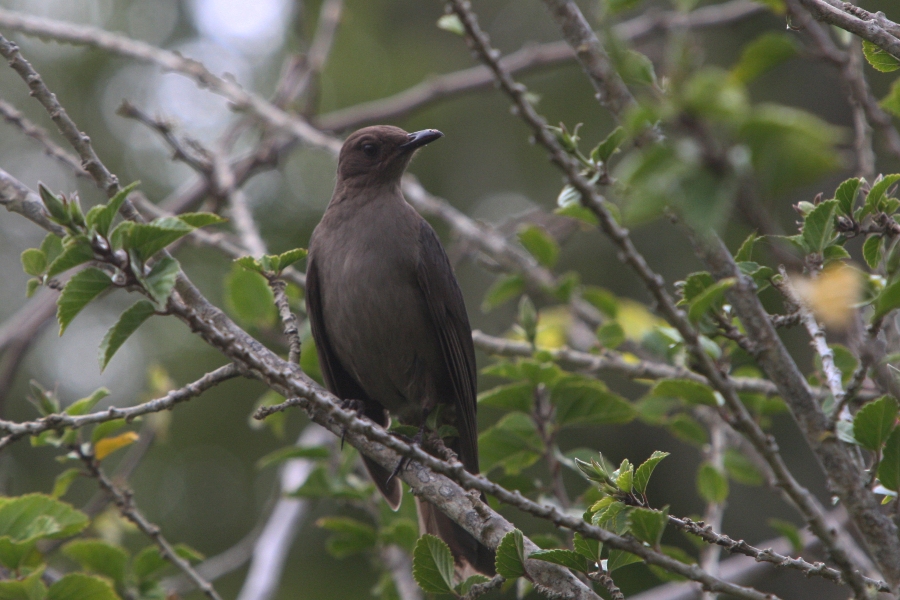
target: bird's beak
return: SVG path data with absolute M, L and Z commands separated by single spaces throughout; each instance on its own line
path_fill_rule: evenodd
M 444 136 L 443 133 L 435 129 L 427 129 L 408 134 L 408 141 L 400 146 L 400 148 L 408 151 L 412 151 Z

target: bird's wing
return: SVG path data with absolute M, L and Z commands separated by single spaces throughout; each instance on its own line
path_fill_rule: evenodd
M 342 400 L 356 400 L 362 402 L 366 416 L 384 427 L 389 426 L 389 420 L 380 404 L 368 397 L 360 385 L 347 371 L 340 362 L 329 341 L 325 326 L 322 308 L 319 275 L 316 261 L 311 256 L 307 268 L 305 295 L 308 315 L 321 369 L 327 388 Z M 392 477 L 390 471 L 363 455 L 362 457 L 371 477 L 393 510 L 399 507 L 402 497 L 402 490 L 398 478 Z
M 417 278 L 427 303 L 431 320 L 440 341 L 442 353 L 451 379 L 456 403 L 457 421 L 460 443 L 460 458 L 467 470 L 474 473 L 478 472 L 476 407 L 476 364 L 472 337 L 463 297 L 446 254 L 436 234 L 429 224 L 422 219 L 420 231 L 420 246 L 421 252 L 417 272 Z

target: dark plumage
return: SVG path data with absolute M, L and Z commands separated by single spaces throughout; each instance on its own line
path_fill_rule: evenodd
M 399 181 L 416 149 L 443 136 L 438 130 L 425 130 L 410 134 L 390 125 L 363 128 L 349 136 L 341 149 L 334 195 L 311 239 L 307 276 L 306 303 L 326 385 L 338 398 L 360 401 L 365 416 L 380 424 L 389 425 L 388 411 L 405 424 L 423 426 L 426 416 L 441 405 L 440 422 L 455 426 L 460 435 L 448 443 L 469 472 L 478 473 L 476 410 L 476 368 L 471 332 L 464 301 L 451 266 L 434 230 L 403 198 Z M 418 502 L 420 528 L 447 541 L 459 564 L 467 563 L 483 573 L 493 573 L 493 553 L 428 503 Z M 363 457 L 370 475 L 392 508 L 399 507 L 402 491 L 399 481 L 381 466 Z

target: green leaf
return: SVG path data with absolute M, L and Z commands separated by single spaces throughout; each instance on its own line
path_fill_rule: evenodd
M 180 272 L 180 265 L 176 259 L 166 256 L 155 263 L 144 279 L 144 286 L 147 291 L 160 307 L 165 307 L 176 283 L 177 277 Z
M 108 581 L 97 577 L 80 573 L 68 573 L 49 587 L 46 600 L 120 600 Z
M 534 386 L 529 382 L 522 382 L 502 385 L 486 391 L 478 395 L 477 401 L 480 406 L 489 406 L 506 410 L 520 411 L 527 414 L 531 413 L 534 397 Z
M 76 416 L 87 414 L 101 400 L 110 394 L 109 390 L 103 387 L 101 387 L 95 391 L 88 397 L 80 399 L 68 406 L 64 412 L 69 415 Z
M 867 404 L 858 411 L 853 420 L 853 434 L 858 443 L 865 448 L 874 452 L 880 451 L 884 443 L 888 438 L 895 426 L 898 415 L 898 401 L 892 397 L 886 395 Z
M 581 297 L 595 307 L 610 319 L 617 319 L 619 304 L 615 295 L 603 288 L 586 285 L 581 289 Z
M 363 552 L 375 546 L 377 536 L 374 528 L 355 519 L 344 517 L 324 517 L 316 521 L 316 525 L 336 534 L 329 538 L 326 544 L 326 548 L 331 555 L 339 559 Z
M 36 541 L 45 538 L 57 539 L 71 536 L 83 530 L 89 523 L 88 517 L 68 504 L 44 494 L 28 494 L 22 496 L 7 498 L 0 498 L 0 560 L 7 568 L 18 569 L 22 562 L 32 550 Z
M 140 584 L 142 584 L 151 578 L 157 575 L 170 564 L 161 554 L 156 546 L 151 545 L 144 548 L 132 559 L 132 571 Z
M 332 455 L 329 449 L 323 446 L 308 446 L 302 447 L 290 446 L 279 449 L 268 454 L 259 459 L 256 464 L 256 469 L 261 469 L 293 459 L 299 459 L 320 460 L 329 458 Z
M 721 503 L 727 498 L 729 491 L 729 487 L 728 482 L 724 475 L 715 467 L 712 464 L 706 463 L 699 468 L 697 476 L 697 490 L 701 497 L 706 501 L 712 503 Z
M 715 306 L 719 306 L 723 301 L 725 292 L 736 283 L 736 279 L 732 278 L 725 278 L 708 287 L 693 300 L 690 304 L 688 315 L 691 320 L 696 323 L 710 310 Z
M 129 557 L 123 548 L 98 540 L 81 539 L 70 542 L 62 547 L 63 554 L 79 563 L 84 570 L 108 577 L 119 585 L 123 585 L 126 571 L 126 567 Z
M 191 563 L 195 563 L 205 559 L 204 555 L 195 549 L 183 543 L 178 543 L 174 548 L 175 554 L 179 557 Z
M 585 538 L 579 533 L 574 533 L 573 549 L 592 563 L 599 563 L 601 559 L 602 543 L 598 540 L 591 538 Z
M 890 88 L 889 92 L 880 102 L 881 107 L 896 117 L 900 117 L 900 79 L 895 79 Z
M 493 426 L 480 434 L 478 443 L 480 454 L 482 471 L 486 473 L 498 466 L 502 467 L 507 474 L 515 474 L 535 463 L 543 455 L 544 445 L 534 423 L 530 417 L 520 412 L 510 412 Z
M 873 270 L 877 269 L 881 258 L 882 237 L 879 235 L 872 235 L 867 238 L 862 247 L 862 251 L 864 259 L 869 268 Z
M 517 297 L 525 291 L 525 281 L 521 275 L 516 274 L 512 275 L 508 275 L 498 278 L 486 293 L 481 308 L 483 312 L 488 312 L 510 300 Z
M 440 538 L 426 533 L 418 540 L 413 553 L 413 577 L 423 590 L 430 593 L 452 593 L 454 586 L 454 567 L 453 558 L 449 548 Z
M 744 45 L 741 56 L 737 64 L 731 70 L 731 78 L 743 84 L 747 84 L 766 72 L 791 58 L 797 54 L 797 46 L 793 39 L 780 32 L 767 32 L 749 43 Z
M 896 308 L 900 307 L 900 278 L 882 290 L 874 300 L 874 313 L 872 319 L 877 320 Z
M 569 425 L 587 425 L 620 424 L 630 422 L 636 415 L 634 408 L 622 397 L 612 392 L 600 381 L 584 377 L 565 377 L 552 388 L 551 401 L 556 407 L 556 422 L 561 427 Z
M 529 225 L 520 229 L 518 233 L 518 238 L 520 242 L 531 255 L 542 265 L 549 268 L 554 266 L 559 256 L 560 249 L 556 241 L 541 227 L 534 225 Z
M 240 268 L 234 268 L 225 280 L 226 306 L 229 310 L 240 322 L 259 327 L 265 327 L 273 325 L 277 319 L 277 312 L 274 303 L 274 295 L 265 278 L 260 274 Z
M 866 197 L 862 211 L 859 216 L 859 220 L 866 216 L 882 209 L 882 203 L 888 190 L 896 183 L 900 180 L 900 174 L 890 174 L 875 182 Z
M 53 277 L 74 267 L 94 259 L 94 254 L 90 244 L 86 237 L 79 236 L 74 238 L 70 238 L 65 244 L 62 252 L 49 266 L 47 273 L 47 277 Z
M 39 194 L 52 219 L 58 223 L 64 225 L 70 224 L 71 220 L 68 210 L 62 199 L 39 182 L 38 184 Z
M 613 496 L 606 496 L 596 503 L 591 508 L 592 513 L 591 520 L 592 524 L 609 529 L 618 529 L 615 527 L 617 519 L 627 511 L 627 507 L 623 502 L 615 500 Z
M 45 237 L 41 244 L 40 250 L 45 253 L 47 264 L 50 265 L 64 250 L 62 239 L 53 233 L 48 233 Z
M 716 407 L 718 404 L 716 397 L 712 389 L 708 386 L 702 383 L 691 380 L 683 379 L 665 379 L 657 382 L 651 390 L 649 395 L 674 398 L 678 398 L 690 405 L 704 405 Z
M 455 589 L 457 594 L 464 596 L 471 590 L 474 585 L 483 584 L 489 582 L 490 578 L 480 574 L 476 574 L 470 576 L 464 581 L 459 584 Z
M 87 221 L 88 226 L 94 228 L 101 235 L 105 237 L 107 236 L 113 221 L 127 197 L 140 183 L 138 180 L 121 189 L 105 206 L 91 208 L 88 214 Z
M 683 284 L 680 288 L 682 299 L 678 304 L 682 305 L 688 304 L 697 298 L 707 289 L 715 284 L 715 280 L 710 273 L 703 271 L 689 274 L 685 279 Z
M 863 40 L 862 45 L 864 56 L 872 67 L 878 71 L 883 72 L 891 72 L 900 69 L 900 60 L 893 56 L 888 52 L 875 44 L 867 40 Z
M 99 441 L 110 436 L 111 434 L 128 424 L 125 419 L 112 419 L 112 420 L 101 422 L 96 425 L 92 432 L 91 439 L 91 443 L 95 444 Z
M 229 220 L 216 214 L 207 212 L 195 212 L 191 213 L 182 213 L 177 216 L 180 220 L 194 228 L 198 228 L 225 223 Z
M 445 14 L 438 19 L 437 23 L 437 27 L 441 29 L 455 34 L 461 36 L 465 36 L 465 29 L 457 14 Z
M 247 270 L 261 274 L 264 274 L 265 271 L 259 260 L 251 256 L 243 256 L 234 260 L 234 263 Z
M 829 200 L 819 204 L 805 217 L 801 234 L 803 242 L 809 253 L 822 253 L 827 245 L 831 242 L 834 236 L 834 214 L 837 204 L 836 200 Z
M 57 302 L 58 307 L 57 316 L 60 326 L 60 335 L 62 335 L 75 316 L 89 303 L 113 284 L 110 278 L 103 270 L 95 268 L 87 268 L 75 274 L 65 286 L 60 295 Z
M 633 489 L 634 472 L 634 468 L 628 459 L 623 459 L 619 469 L 611 474 L 619 490 L 625 493 L 632 493 Z
M 608 559 L 607 560 L 607 571 L 611 572 L 631 564 L 642 562 L 644 561 L 637 555 L 621 550 L 610 550 Z
M 65 495 L 73 482 L 83 472 L 78 468 L 70 468 L 63 472 L 55 478 L 53 488 L 51 494 L 53 498 L 57 499 Z
M 34 278 L 27 280 L 26 287 L 26 297 L 31 298 L 42 283 L 41 279 Z
M 878 469 L 878 478 L 882 485 L 886 488 L 893 491 L 900 491 L 900 428 L 895 428 L 893 432 L 888 439 L 883 450 L 882 459 Z
M 541 550 L 531 553 L 528 558 L 557 564 L 576 571 L 584 573 L 590 572 L 593 568 L 585 557 L 575 551 L 564 549 L 549 549 L 545 550 Z
M 624 142 L 627 137 L 627 133 L 623 127 L 618 126 L 601 142 L 592 150 L 590 157 L 596 163 L 606 163 L 611 156 L 619 150 L 619 146 Z
M 624 330 L 618 321 L 608 321 L 597 329 L 597 334 L 598 341 L 603 347 L 611 350 L 616 348 L 626 340 L 626 335 Z
M 142 323 L 155 314 L 156 308 L 153 303 L 146 300 L 140 300 L 122 313 L 115 325 L 107 331 L 99 347 L 99 359 L 101 371 L 105 369 L 111 359 L 128 338 L 135 332 Z
M 667 424 L 669 431 L 678 438 L 686 442 L 701 446 L 708 442 L 708 438 L 706 430 L 701 424 L 687 414 L 679 413 L 673 417 Z
M 753 232 L 743 241 L 740 247 L 734 256 L 735 262 L 747 262 L 752 260 L 752 254 L 756 241 L 760 239 L 760 236 L 757 236 L 756 232 Z
M 634 477 L 634 488 L 639 493 L 644 494 L 653 471 L 661 460 L 668 456 L 669 452 L 654 451 L 651 456 L 636 469 Z
M 767 524 L 789 541 L 794 552 L 799 554 L 805 550 L 800 532 L 796 525 L 788 521 L 774 518 L 770 518 Z
M 764 481 L 763 476 L 751 460 L 744 454 L 740 451 L 734 448 L 728 448 L 725 453 L 724 458 L 724 466 L 727 473 L 734 481 L 747 485 L 761 485 Z
M 191 232 L 195 228 L 176 217 L 161 217 L 149 223 L 133 223 L 129 229 L 127 243 L 129 247 L 134 250 L 143 261 L 147 261 L 158 252 L 170 244 Z
M 23 251 L 20 258 L 24 272 L 29 275 L 34 276 L 38 276 L 42 275 L 47 266 L 47 256 L 43 251 L 33 248 Z
M 4 580 L 0 580 L 0 600 L 42 600 L 46 599 L 47 589 L 42 580 L 44 572 L 44 566 L 41 566 L 26 577 L 22 579 L 16 579 L 12 578 Z
M 524 560 L 524 540 L 522 532 L 515 528 L 514 530 L 505 534 L 497 548 L 496 555 L 495 566 L 497 573 L 506 579 L 512 580 L 525 575 Z
M 276 271 L 280 272 L 289 266 L 303 259 L 308 255 L 308 250 L 301 248 L 296 248 L 278 255 L 277 256 L 277 266 Z
M 631 533 L 639 540 L 647 543 L 654 548 L 658 548 L 662 536 L 668 521 L 668 506 L 661 511 L 647 508 L 636 507 L 631 509 L 628 516 L 629 520 Z
M 835 198 L 838 202 L 838 209 L 845 215 L 850 216 L 852 215 L 858 192 L 862 183 L 861 178 L 851 178 L 841 183 L 838 187 L 835 193 Z

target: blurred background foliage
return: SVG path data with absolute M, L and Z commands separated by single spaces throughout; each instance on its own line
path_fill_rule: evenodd
M 635 67 L 638 97 L 657 98 L 659 85 L 677 91 L 677 106 L 690 107 L 717 129 L 716 135 L 753 153 L 734 160 L 755 171 L 759 201 L 784 232 L 796 232 L 791 204 L 834 189 L 852 170 L 851 114 L 835 70 L 804 56 L 781 15 L 766 11 L 720 28 L 648 37 L 635 47 L 653 61 L 658 79 Z M 265 389 L 255 381 L 235 380 L 148 422 L 157 438 L 130 480 L 140 507 L 171 537 L 211 556 L 233 545 L 252 529 L 272 500 L 276 470 L 256 468 L 258 458 L 296 438 L 306 421 L 297 410 L 288 412 L 281 431 L 248 426 L 248 417 Z M 151 131 L 115 113 L 123 99 L 177 122 L 180 133 L 210 144 L 238 118 L 223 99 L 200 90 L 183 77 L 92 49 L 64 45 L 15 34 L 14 38 L 121 181 L 142 180 L 141 189 L 156 202 L 175 192 L 191 175 Z M 122 32 L 203 61 L 214 73 L 227 73 L 245 86 L 269 96 L 287 56 L 306 50 L 320 9 L 318 1 L 256 0 L 252 6 L 227 0 L 0 0 L 2 7 Z M 507 99 L 489 88 L 429 105 L 391 123 L 410 131 L 437 127 L 447 136 L 420 153 L 411 168 L 427 189 L 474 218 L 499 225 L 530 208 L 554 209 L 563 182 L 541 149 L 527 143 L 529 132 L 510 112 Z M 222 363 L 222 358 L 174 319 L 158 319 L 135 334 L 101 375 L 95 354 L 101 338 L 130 300 L 117 294 L 88 307 L 60 340 L 52 323 L 44 328 L 3 398 L 2 418 L 24 420 L 35 416 L 25 397 L 34 378 L 70 403 L 104 384 L 113 394 L 103 403 L 134 404 L 164 389 L 166 378 L 179 385 Z M 474 65 L 461 38 L 436 26 L 442 3 L 417 0 L 348 0 L 313 110 L 318 115 L 396 93 L 433 75 Z M 613 172 L 642 202 L 622 207 L 639 249 L 670 284 L 700 267 L 680 229 L 656 215 L 663 202 L 681 204 L 689 217 L 719 228 L 733 251 L 751 229 L 727 199 L 730 183 L 688 168 L 692 149 L 673 144 L 648 157 L 653 150 L 631 153 Z M 245 187 L 263 235 L 273 253 L 305 246 L 331 195 L 336 160 L 323 151 L 299 147 L 275 169 L 256 176 Z M 649 492 L 655 506 L 671 505 L 672 515 L 700 514 L 705 504 L 694 488 L 694 474 L 701 459 L 696 444 L 636 421 L 627 425 L 575 428 L 560 442 L 564 450 L 587 447 L 617 463 L 626 456 L 639 463 L 656 449 L 673 453 L 657 470 Z M 358 557 L 339 560 L 322 551 L 328 534 L 314 520 L 336 513 L 333 503 L 320 502 L 307 520 L 289 558 L 279 598 L 363 598 L 376 582 L 375 570 Z M 602 286 L 622 298 L 620 321 L 636 337 L 654 319 L 641 305 L 647 295 L 599 232 L 578 230 L 563 245 L 555 272 L 577 272 L 582 283 Z M 522 75 L 549 123 L 581 124 L 582 147 L 591 148 L 615 126 L 576 64 L 568 63 Z M 103 200 L 91 183 L 76 179 L 11 126 L 0 122 L 0 166 L 35 190 L 39 180 L 53 190 L 78 191 L 86 207 Z M 507 54 L 526 45 L 560 38 L 539 0 L 480 0 L 475 7 L 495 46 Z M 186 272 L 212 301 L 235 312 L 266 342 L 280 343 L 270 310 L 248 317 L 227 290 L 242 286 L 229 261 L 212 250 L 186 246 L 177 255 Z M 25 304 L 25 276 L 18 261 L 21 250 L 39 245 L 43 232 L 8 214 L 0 222 L 0 323 Z M 736 539 L 764 540 L 777 532 L 758 529 L 770 516 L 795 521 L 796 515 L 764 489 L 733 482 L 723 529 Z M 10 495 L 49 490 L 61 468 L 51 451 L 19 443 L 0 454 L 0 492 Z M 456 265 L 474 328 L 500 336 L 508 331 L 517 311 L 514 302 L 483 312 L 483 297 L 497 276 L 465 259 Z M 788 415 L 781 414 L 772 423 L 784 457 L 800 481 L 827 501 L 822 477 Z M 674 9 L 669 1 L 624 2 L 620 13 L 594 0 L 581 5 L 599 28 L 648 11 Z M 51 125 L 14 72 L 0 68 L 0 95 L 38 123 Z M 829 584 L 775 571 L 770 586 L 787 596 L 798 579 L 806 597 L 836 598 L 843 592 Z M 643 565 L 624 568 L 615 580 L 627 591 L 655 582 Z M 804 335 L 793 329 L 783 333 L 803 368 L 813 366 Z M 135 545 L 135 537 L 114 515 L 99 521 L 107 535 Z M 559 309 L 539 304 L 545 335 L 560 339 Z M 224 597 L 234 597 L 246 573 L 240 569 L 216 583 Z M 76 481 L 67 498 L 78 506 L 96 490 L 93 481 Z M 525 531 L 551 531 L 549 524 L 503 509 Z M 608 385 L 631 399 L 644 388 L 611 376 Z M 769 46 L 761 62 L 745 58 L 761 35 Z M 876 97 L 885 95 L 891 79 L 869 72 Z M 482 430 L 503 414 L 486 406 L 478 415 Z M 879 171 L 889 173 L 900 167 L 892 157 L 879 155 Z M 647 109 L 663 121 L 673 115 L 662 101 Z M 872 10 L 897 11 L 889 0 L 860 3 Z M 433 222 L 453 254 L 446 225 Z M 484 376 L 480 390 L 500 384 L 502 379 Z M 577 474 L 566 473 L 567 481 L 579 487 Z M 686 546 L 671 530 L 669 543 Z M 237 142 L 237 149 L 253 143 L 250 136 Z M 492 361 L 479 354 L 480 367 Z

